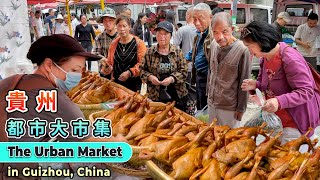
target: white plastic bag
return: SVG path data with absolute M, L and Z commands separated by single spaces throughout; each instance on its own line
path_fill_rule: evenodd
M 208 124 L 209 120 L 208 107 L 208 105 L 207 105 L 201 110 L 196 112 L 195 115 L 196 118 L 204 122 L 207 122 Z
M 265 111 L 261 110 L 260 114 L 258 118 L 254 118 L 247 121 L 244 126 L 254 127 L 259 126 L 261 126 L 263 122 L 266 122 L 267 124 L 268 125 L 264 128 L 267 130 L 273 130 L 277 132 L 282 131 L 283 129 L 282 123 L 279 117 L 274 113 L 269 113 Z M 265 101 L 261 92 L 259 89 L 256 89 L 256 93 L 260 101 L 262 107 L 265 103 Z

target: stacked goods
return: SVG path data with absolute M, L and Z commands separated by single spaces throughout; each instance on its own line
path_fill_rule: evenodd
M 283 133 L 279 132 L 274 136 L 267 136 L 266 123 L 258 127 L 244 127 L 233 129 L 227 126 L 222 126 L 216 125 L 216 119 L 209 125 L 193 119 L 186 115 L 182 112 L 174 108 L 174 102 L 165 105 L 155 106 L 150 105 L 154 102 L 148 102 L 146 97 L 142 98 L 137 95 L 133 95 L 122 101 L 117 105 L 115 109 L 99 116 L 112 120 L 113 135 L 122 134 L 134 148 L 138 146 L 143 147 L 138 153 L 140 160 L 152 160 L 147 162 L 147 166 L 150 173 L 155 179 L 167 179 L 164 177 L 170 177 L 172 179 L 199 179 L 203 180 L 218 179 L 247 179 L 251 180 L 258 179 L 264 180 L 265 179 L 316 179 L 320 177 L 320 148 L 314 149 L 314 145 L 316 141 L 312 142 L 307 136 L 311 129 L 305 134 L 295 140 L 290 141 L 281 146 L 279 139 Z M 301 144 L 308 144 L 309 148 L 309 152 L 303 153 L 299 152 Z M 256 139 L 258 135 L 264 136 L 265 140 L 257 146 Z
M 193 131 L 199 127 L 206 125 L 200 121 L 196 121 L 190 116 L 185 116 L 187 115 L 174 107 L 175 103 L 174 102 L 167 105 L 160 103 L 149 102 L 147 97 L 143 97 L 137 94 L 127 97 L 127 98 L 119 102 L 116 107 L 112 110 L 100 115 L 100 117 L 103 117 L 112 121 L 112 132 L 114 136 L 120 134 L 126 137 L 126 138 L 131 145 L 147 146 L 158 139 L 162 139 L 168 137 L 172 137 L 167 135 L 168 134 L 182 133 L 187 134 L 191 137 L 192 133 L 188 134 L 187 129 L 189 129 L 189 132 Z M 181 131 L 177 131 L 183 127 L 184 127 Z
M 113 136 L 117 136 L 119 134 L 123 135 L 128 141 L 130 145 L 141 147 L 137 149 L 148 149 L 153 142 L 170 137 L 166 134 L 187 134 L 191 139 L 194 133 L 189 133 L 186 131 L 190 131 L 206 124 L 173 107 L 175 102 L 166 105 L 166 104 L 148 101 L 147 97 L 143 97 L 137 94 L 128 97 L 124 100 L 119 102 L 112 111 L 104 111 L 95 113 L 90 116 L 90 120 L 93 120 L 98 117 L 103 117 L 112 121 L 112 132 Z
M 119 88 L 119 85 L 106 79 L 99 76 L 99 74 L 89 73 L 83 73 L 83 77 L 77 86 L 73 88 L 69 91 L 67 93 L 68 97 L 75 103 L 84 105 L 85 104 L 97 104 L 105 102 L 112 100 L 121 100 L 125 98 L 125 97 L 129 95 L 127 91 L 122 90 L 125 88 Z
M 180 147 L 169 151 L 169 158 L 165 161 L 161 161 L 162 164 L 167 164 L 167 167 L 162 168 L 162 172 L 155 172 L 160 170 L 154 167 L 154 163 L 147 163 L 150 170 L 154 177 L 161 176 L 162 179 L 197 179 L 204 180 L 217 179 L 252 180 L 256 179 L 258 180 L 289 179 L 296 180 L 305 178 L 310 179 L 318 179 L 320 174 L 319 169 L 320 161 L 320 148 L 313 149 L 314 142 L 310 141 L 306 134 L 295 140 L 290 141 L 281 146 L 278 140 L 282 133 L 278 133 L 273 137 L 266 135 L 263 127 L 265 124 L 261 127 L 244 127 L 231 129 L 227 126 L 217 126 L 213 123 L 206 129 L 202 130 L 194 140 Z M 202 144 L 206 141 L 205 137 L 209 134 L 203 135 L 210 132 L 214 134 L 214 140 L 209 146 Z M 259 133 L 267 138 L 257 146 L 255 139 Z M 309 152 L 303 153 L 299 152 L 300 146 L 306 143 L 309 145 Z M 164 171 L 171 176 L 162 176 Z

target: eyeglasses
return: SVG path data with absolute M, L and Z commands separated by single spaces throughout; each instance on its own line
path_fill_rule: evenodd
M 251 34 L 250 30 L 246 28 L 242 28 L 241 31 L 241 39 L 243 39 L 249 35 L 250 34 Z

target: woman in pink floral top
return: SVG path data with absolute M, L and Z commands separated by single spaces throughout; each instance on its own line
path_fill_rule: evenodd
M 288 46 L 284 43 L 280 42 L 280 36 L 272 26 L 266 23 L 262 22 L 253 21 L 243 29 L 241 36 L 245 44 L 253 55 L 260 58 L 260 70 L 257 80 L 247 79 L 243 81 L 242 88 L 245 91 L 253 90 L 257 88 L 265 92 L 266 102 L 261 109 L 271 113 L 275 112 L 280 118 L 284 127 L 282 141 L 284 142 L 298 138 L 302 133 L 306 133 L 309 127 L 316 128 L 320 123 L 320 96 L 316 87 L 315 82 L 308 65 L 302 55 L 296 50 Z M 313 135 L 310 132 L 308 136 Z

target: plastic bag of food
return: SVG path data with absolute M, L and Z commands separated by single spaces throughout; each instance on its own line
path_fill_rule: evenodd
M 264 128 L 268 130 L 273 130 L 277 132 L 282 131 L 283 129 L 282 123 L 279 117 L 274 113 L 269 113 L 265 111 L 261 110 L 259 116 L 254 118 L 247 121 L 244 126 L 254 127 L 263 125 L 261 124 L 265 122 L 266 122 L 267 126 Z M 259 89 L 256 89 L 256 93 L 260 101 L 262 107 L 265 103 L 265 101 L 261 92 Z
M 196 112 L 195 117 L 200 120 L 204 122 L 207 122 L 208 124 L 209 120 L 208 107 L 208 105 L 207 105 L 201 110 Z

